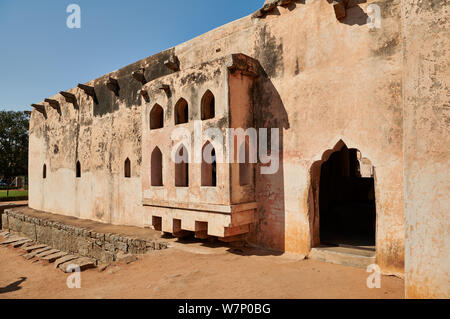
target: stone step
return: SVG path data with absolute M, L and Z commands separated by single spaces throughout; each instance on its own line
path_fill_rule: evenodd
M 55 249 L 51 249 L 40 253 L 35 256 L 36 258 L 41 259 L 46 256 L 60 252 L 60 250 Z
M 24 255 L 23 257 L 26 259 L 30 259 L 34 258 L 37 254 L 47 251 L 51 250 L 52 248 L 47 246 L 33 251 L 29 253 Z
M 15 237 L 11 237 L 5 241 L 1 242 L 0 241 L 0 245 L 6 245 L 16 242 L 27 239 L 27 238 L 22 237 L 18 237 L 14 236 Z
M 35 241 L 31 241 L 29 242 L 28 242 L 22 245 L 21 248 L 22 250 L 28 247 L 34 246 L 38 244 L 39 243 L 33 242 Z
M 80 271 L 83 271 L 87 269 L 94 268 L 95 268 L 95 263 L 96 262 L 91 259 L 85 257 L 81 257 L 61 264 L 57 267 L 64 272 L 73 272 L 73 267 L 72 269 L 68 269 L 69 266 L 74 265 L 78 266 L 80 269 Z
M 316 247 L 312 249 L 308 257 L 308 258 L 321 261 L 348 266 L 351 266 L 361 268 L 367 268 L 368 265 L 376 263 L 376 255 L 375 251 L 354 247 L 326 246 L 322 246 L 320 247 Z
M 48 255 L 42 258 L 42 260 L 45 260 L 49 262 L 49 263 L 53 263 L 54 262 L 58 259 L 67 255 L 67 253 L 61 251 L 56 253 Z
M 55 264 L 55 268 L 58 268 L 60 265 L 65 263 L 79 258 L 78 256 L 71 255 L 67 255 L 63 257 L 56 260 L 54 266 Z
M 21 249 L 25 250 L 26 252 L 30 252 L 35 250 L 47 247 L 47 245 L 41 244 L 37 244 L 35 245 L 24 247 L 23 245 Z
M 30 239 L 23 239 L 25 240 L 21 240 L 10 244 L 10 246 L 15 247 L 13 248 L 17 248 L 27 243 L 29 243 L 33 241 Z

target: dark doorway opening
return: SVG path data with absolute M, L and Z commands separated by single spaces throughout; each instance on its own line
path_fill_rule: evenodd
M 376 214 L 375 197 L 374 176 L 370 166 L 371 173 L 367 173 L 367 166 L 364 161 L 360 161 L 360 154 L 358 150 L 354 149 L 349 149 L 344 145 L 340 150 L 333 153 L 328 160 L 321 165 L 319 193 L 320 231 L 320 244 L 331 245 L 375 246 Z M 366 166 L 361 168 L 361 163 Z

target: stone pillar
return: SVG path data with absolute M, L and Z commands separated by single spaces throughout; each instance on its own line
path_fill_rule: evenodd
M 407 298 L 449 298 L 450 243 L 449 238 L 450 203 L 448 194 L 450 177 L 448 164 L 449 160 L 448 111 L 450 106 L 449 89 L 450 72 L 449 68 L 450 56 L 450 47 L 449 0 L 424 1 L 420 0 L 402 0 L 403 60 L 404 160 L 406 242 L 405 241 L 405 286 Z

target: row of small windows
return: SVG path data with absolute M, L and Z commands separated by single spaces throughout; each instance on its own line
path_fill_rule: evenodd
M 206 147 L 210 153 L 211 160 L 205 161 L 203 156 L 201 167 L 201 186 L 208 186 L 213 187 L 217 186 L 217 172 L 216 153 L 214 147 L 208 142 L 202 147 L 202 153 L 204 156 Z M 189 165 L 188 161 L 189 155 L 185 145 L 180 145 L 177 151 L 177 156 L 180 160 L 175 163 L 175 187 L 189 187 Z M 163 156 L 161 150 L 156 146 L 151 155 L 151 186 L 163 186 Z M 249 161 L 249 153 L 248 144 L 244 143 L 241 147 L 241 151 L 245 152 L 245 163 L 239 163 L 239 184 L 242 186 L 249 185 L 251 178 L 251 167 Z M 124 163 L 124 178 L 131 178 L 131 161 L 127 157 Z M 81 165 L 80 161 L 77 161 L 76 166 L 76 178 L 81 178 Z M 43 166 L 43 179 L 46 179 L 47 175 L 47 167 L 45 163 Z
M 208 142 L 202 147 L 202 154 L 205 155 L 205 149 L 210 152 L 211 160 L 205 162 L 204 155 L 201 165 L 201 186 L 206 186 L 213 187 L 217 186 L 217 172 L 216 153 L 214 147 Z M 175 187 L 189 187 L 189 165 L 188 161 L 189 155 L 185 145 L 180 145 L 177 151 L 176 155 L 180 160 L 175 163 Z M 163 156 L 161 150 L 157 147 L 155 147 L 151 155 L 151 186 L 163 186 Z M 242 151 L 245 151 L 245 163 L 239 163 L 239 182 L 240 186 L 244 186 L 250 184 L 251 176 L 251 165 L 249 162 L 249 155 L 248 144 L 246 143 L 241 146 Z
M 125 161 L 124 166 L 124 177 L 126 178 L 130 178 L 131 176 L 131 162 L 128 157 Z M 76 178 L 81 178 L 81 165 L 80 161 L 77 161 L 76 166 Z M 47 175 L 47 167 L 45 163 L 43 166 L 43 174 L 42 172 L 43 179 L 46 179 Z
M 209 89 L 202 98 L 201 105 L 201 119 L 206 120 L 211 119 L 215 117 L 215 98 L 212 92 Z M 184 98 L 180 98 L 180 99 L 176 104 L 174 108 L 174 121 L 175 125 L 187 123 L 189 120 L 189 106 L 187 102 Z M 162 128 L 164 127 L 164 110 L 159 104 L 155 104 L 150 113 L 150 130 Z

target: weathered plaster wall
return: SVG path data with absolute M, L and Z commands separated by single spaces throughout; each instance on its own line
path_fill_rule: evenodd
M 262 19 L 253 19 L 247 17 L 176 47 L 176 52 L 184 66 L 214 58 L 218 55 L 239 52 L 249 55 L 260 62 L 267 77 L 261 79 L 254 89 L 255 127 L 282 127 L 280 134 L 281 154 L 280 171 L 273 175 L 257 175 L 257 195 L 259 219 L 253 241 L 264 246 L 286 251 L 307 254 L 314 239 L 311 224 L 314 214 L 309 208 L 310 172 L 313 163 L 321 160 L 323 154 L 342 139 L 348 147 L 356 148 L 375 165 L 377 212 L 377 254 L 378 262 L 386 273 L 403 273 L 404 246 L 402 155 L 401 45 L 400 26 L 400 1 L 369 1 L 349 9 L 347 18 L 341 22 L 337 21 L 332 6 L 326 1 L 317 0 L 303 4 L 299 2 L 287 8 L 278 7 L 275 12 Z M 366 24 L 366 7 L 373 2 L 381 6 L 382 28 L 370 30 Z
M 274 175 L 260 175 L 258 166 L 256 173 L 256 197 L 258 204 L 258 222 L 251 239 L 256 244 L 277 250 L 306 254 L 319 235 L 312 230 L 319 216 L 314 210 L 314 192 L 310 174 L 311 166 L 342 139 L 348 147 L 359 149 L 375 166 L 376 179 L 377 229 L 377 259 L 384 272 L 403 273 L 404 226 L 403 221 L 403 181 L 401 71 L 400 0 L 369 1 L 350 8 L 346 19 L 337 22 L 333 7 L 325 0 L 299 1 L 286 7 L 277 7 L 274 12 L 261 19 L 243 18 L 178 46 L 173 49 L 183 70 L 234 53 L 242 53 L 260 61 L 263 75 L 258 80 L 252 91 L 255 114 L 255 126 L 280 128 L 280 170 Z M 129 101 L 114 99 L 112 92 L 108 92 L 110 100 L 101 110 L 93 109 L 92 103 L 83 102 L 80 115 L 72 110 L 60 120 L 53 119 L 45 125 L 39 114 L 33 114 L 31 128 L 30 151 L 30 205 L 34 208 L 114 222 L 141 225 L 143 221 L 139 212 L 140 186 L 138 181 L 140 164 L 139 148 L 140 128 L 134 134 L 130 134 L 130 127 L 139 122 L 142 107 L 133 94 Z M 367 26 L 365 10 L 370 2 L 381 6 L 382 28 L 370 30 Z M 134 185 L 122 186 L 120 173 L 125 157 L 125 144 L 130 148 L 134 177 L 129 182 Z M 83 166 L 85 179 L 77 182 L 74 178 L 75 148 L 77 141 L 90 146 L 81 146 L 79 153 L 86 162 Z M 49 160 L 59 177 L 49 177 L 44 183 L 40 177 L 43 160 Z M 58 135 L 63 150 L 58 161 L 52 153 L 52 146 Z M 165 67 L 159 60 L 153 57 L 140 62 Z M 128 68 L 123 81 L 133 81 L 129 75 L 133 71 Z M 129 191 L 127 199 L 121 196 L 124 187 Z M 85 134 L 86 139 L 77 138 L 77 134 Z M 75 89 L 76 94 L 81 97 L 82 93 Z M 118 203 L 126 203 L 127 209 Z
M 406 228 L 405 259 L 406 294 L 407 298 L 450 298 L 449 271 L 450 266 L 449 221 L 450 216 L 449 187 L 449 114 L 450 98 L 449 93 L 450 67 L 450 42 L 449 1 L 443 0 L 423 1 L 411 0 L 402 2 L 402 15 L 404 46 L 403 56 L 404 61 L 404 148 L 405 166 L 404 170 L 405 188 L 405 206 Z
M 142 225 L 141 189 L 140 170 L 142 158 L 141 153 L 141 97 L 138 92 L 142 85 L 131 77 L 131 73 L 145 67 L 145 77 L 149 81 L 172 72 L 164 66 L 164 62 L 171 54 L 173 50 L 167 50 L 85 84 L 94 86 L 98 104 L 78 87 L 67 91 L 77 96 L 77 104 L 69 103 L 59 94 L 49 98 L 56 100 L 60 103 L 60 112 L 46 104 L 46 115 L 33 110 L 30 125 L 29 160 L 29 181 L 30 185 L 29 204 L 31 208 L 89 219 L 118 224 Z M 109 76 L 118 79 L 120 89 L 118 98 L 105 86 Z M 131 162 L 131 178 L 124 178 L 124 162 L 127 157 Z M 81 162 L 82 178 L 75 178 L 75 169 L 77 160 Z M 43 164 L 47 165 L 47 179 L 42 179 Z

